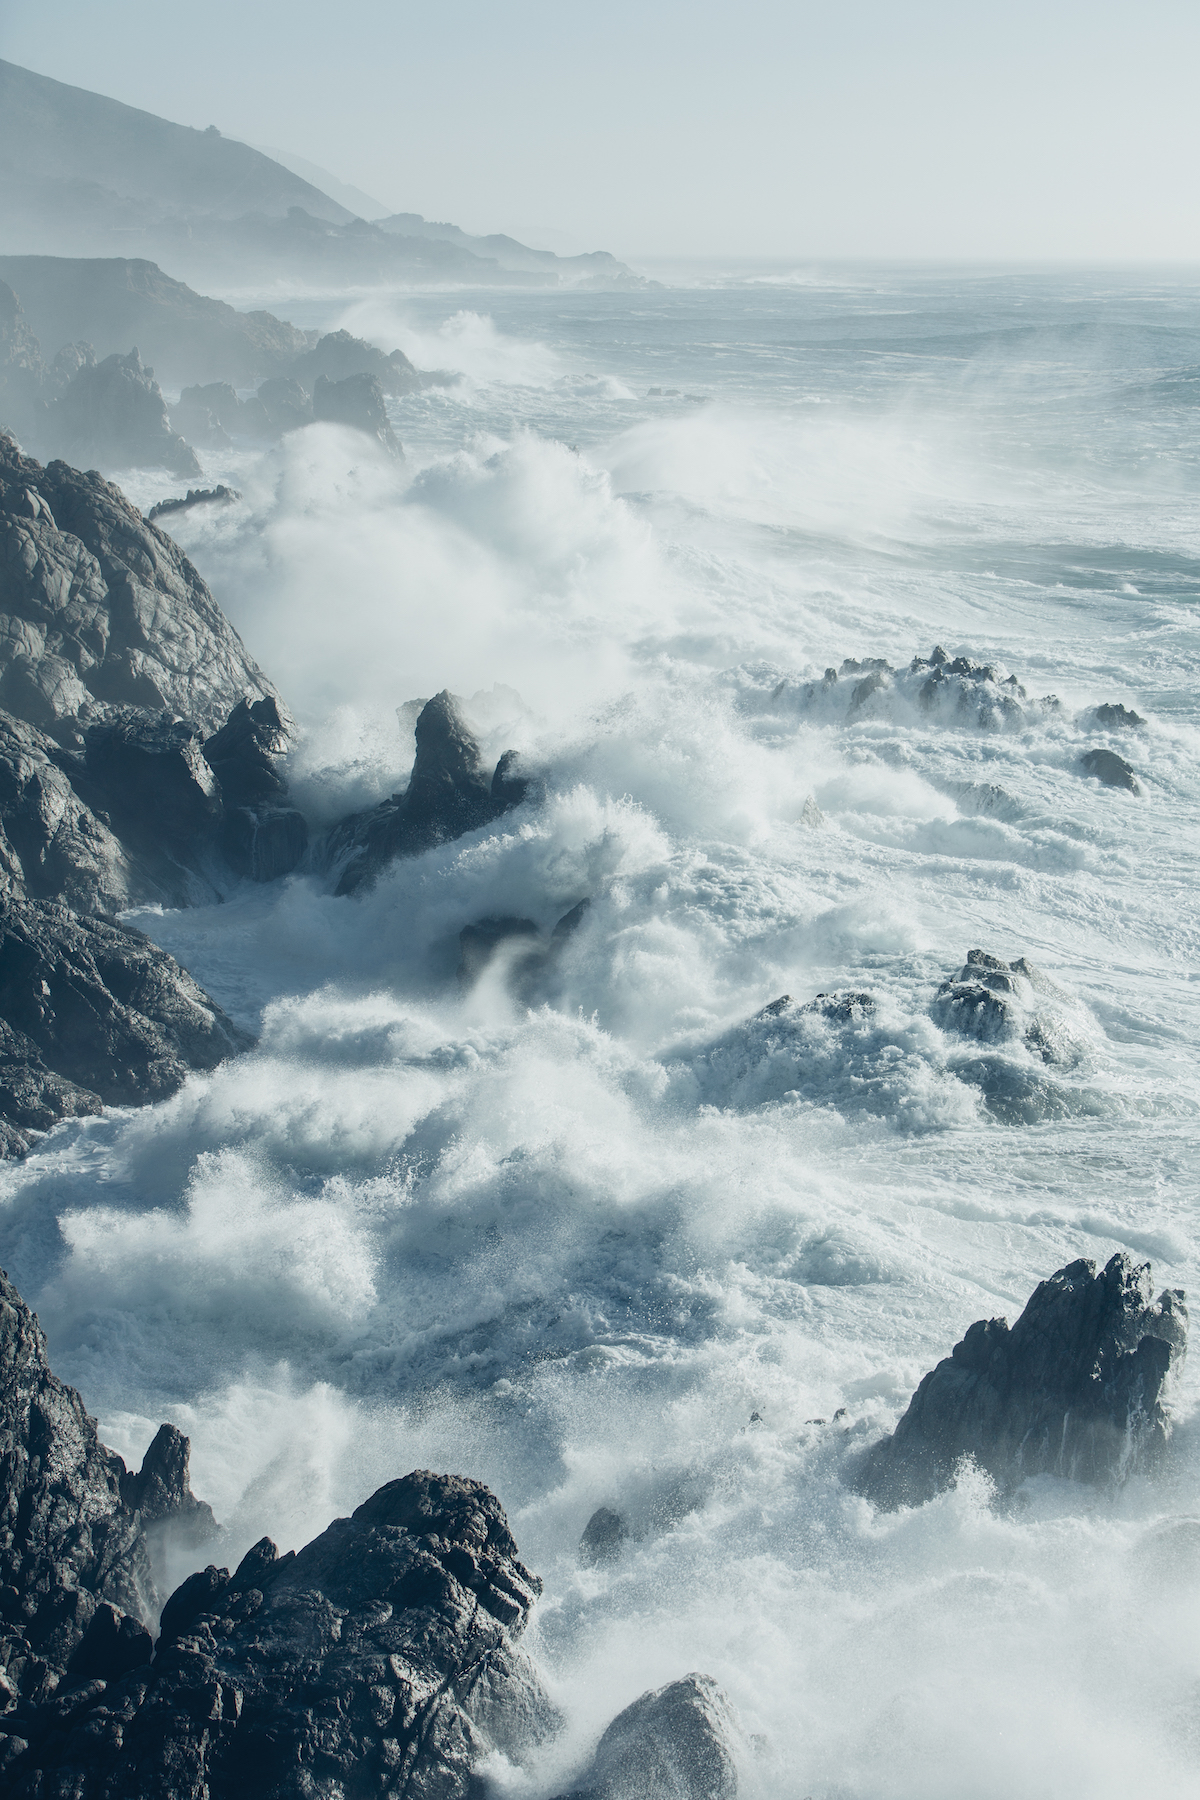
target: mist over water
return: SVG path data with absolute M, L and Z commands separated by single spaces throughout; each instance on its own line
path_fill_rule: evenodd
M 80 1387 L 108 1443 L 135 1460 L 166 1417 L 193 1437 L 193 1484 L 227 1527 L 226 1563 L 264 1532 L 293 1547 L 393 1476 L 423 1465 L 487 1480 L 546 1589 L 530 1639 L 572 1721 L 538 1768 L 493 1771 L 511 1792 L 543 1800 L 617 1709 L 648 1687 L 700 1667 L 727 1687 L 744 1725 L 743 1793 L 864 1800 L 1193 1794 L 1200 1737 L 1200 1394 L 1194 1365 L 1177 1384 L 1170 1473 L 1109 1496 L 1044 1477 L 1001 1506 L 979 1476 L 917 1510 L 879 1516 L 840 1482 L 847 1456 L 892 1425 L 917 1381 L 977 1317 L 1018 1313 L 1035 1284 L 1070 1259 L 1128 1249 L 1197 1294 L 1200 755 L 1200 295 L 1182 278 L 741 272 L 647 293 L 244 297 L 312 326 L 347 328 L 463 379 L 389 404 L 407 459 L 398 468 L 356 434 L 315 425 L 268 452 L 205 455 L 205 479 L 233 482 L 241 502 L 172 519 L 175 533 L 304 728 L 290 776 L 310 817 L 331 819 L 402 785 L 414 755 L 407 702 L 450 687 L 495 755 L 512 744 L 545 780 L 545 800 L 390 870 L 362 899 L 336 899 L 316 875 L 232 893 L 223 906 L 134 918 L 261 1038 L 257 1050 L 151 1109 L 63 1125 L 25 1165 L 1 1173 L 0 1256 L 47 1328 L 55 1371 Z M 973 947 L 1035 967 L 1022 998 L 1037 1039 L 965 1040 L 938 1013 L 937 991 Z M 543 937 L 583 899 L 581 925 L 536 967 L 501 958 L 469 993 L 457 981 L 460 929 L 487 915 L 531 919 Z M 930 705 L 909 665 L 938 646 L 996 671 Z M 632 1533 L 617 1565 L 580 1568 L 579 1533 L 600 1504 L 616 1507 Z M 1079 760 L 1102 747 L 1134 763 L 1140 795 L 1100 786 Z M 843 659 L 886 658 L 897 674 L 863 694 Z M 170 490 L 135 470 L 121 484 L 141 506 Z M 1098 722 L 1100 702 L 1136 709 L 1136 732 Z

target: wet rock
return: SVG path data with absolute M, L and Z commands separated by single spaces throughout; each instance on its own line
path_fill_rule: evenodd
M 1093 709 L 1091 716 L 1095 724 L 1105 729 L 1137 729 L 1146 725 L 1146 720 L 1131 709 L 1127 709 L 1123 704 L 1105 703 L 1097 706 Z
M 1114 752 L 1104 749 L 1094 749 L 1082 755 L 1081 766 L 1085 772 L 1107 786 L 1125 790 L 1135 794 L 1142 793 L 1134 769 L 1126 760 Z
M 288 788 L 280 761 L 288 745 L 285 722 L 273 697 L 266 696 L 253 702 L 243 699 L 233 710 L 222 729 L 204 742 L 204 757 L 216 778 L 226 812 L 219 840 L 222 854 L 237 874 L 258 881 L 270 881 L 294 870 L 307 852 L 308 828 L 302 813 L 286 805 Z
M 38 437 L 57 453 L 85 466 L 165 468 L 183 476 L 200 475 L 202 470 L 193 450 L 171 427 L 161 389 L 134 349 L 126 356 L 115 354 L 94 365 L 82 365 L 45 409 L 38 426 Z
M 239 492 L 222 483 L 211 489 L 189 489 L 185 496 L 166 499 L 151 507 L 145 516 L 149 522 L 202 505 L 234 502 L 240 498 Z
M 302 386 L 290 378 L 276 377 L 260 383 L 256 397 L 270 434 L 279 435 L 311 423 L 313 418 L 312 402 Z
M 278 1558 L 269 1539 L 257 1544 L 234 1573 L 212 1566 L 190 1577 L 166 1604 L 155 1659 L 87 1697 L 87 1731 L 77 1729 L 51 1705 L 21 1708 L 15 1721 L 25 1747 L 9 1764 L 10 1791 L 19 1796 L 70 1791 L 76 1800 L 203 1794 L 210 1800 L 242 1800 L 245 1795 L 304 1794 L 314 1800 L 339 1800 L 347 1794 L 389 1793 L 463 1800 L 479 1792 L 477 1768 L 491 1754 L 516 1762 L 559 1728 L 559 1716 L 517 1643 L 541 1584 L 522 1565 L 498 1502 L 480 1483 L 417 1472 L 387 1486 L 296 1554 Z
M 646 1693 L 615 1718 L 600 1739 L 591 1767 L 572 1789 L 568 1800 L 737 1800 L 738 1776 L 735 1752 L 739 1731 L 724 1693 L 712 1678 L 695 1672 L 660 1689 Z
M 160 895 L 144 891 L 124 849 L 108 823 L 101 820 L 76 793 L 69 775 L 73 764 L 53 740 L 7 713 L 0 712 L 0 892 L 42 898 L 60 898 L 80 911 L 112 912 L 136 898 L 156 898 Z
M 138 1106 L 176 1092 L 191 1069 L 208 1069 L 249 1047 L 251 1041 L 171 958 L 140 933 L 111 921 L 82 917 L 59 903 L 7 897 L 0 901 L 0 1018 L 5 1026 L 6 1063 L 0 1099 L 10 1130 L 10 1153 L 29 1148 L 31 1130 L 44 1130 L 58 1118 L 97 1110 L 98 1103 Z
M 1182 1292 L 1168 1289 L 1153 1297 L 1149 1266 L 1118 1253 L 1099 1274 L 1091 1261 L 1077 1260 L 1040 1284 L 1011 1331 L 1004 1319 L 978 1320 L 951 1353 L 923 1379 L 894 1433 L 871 1448 L 854 1474 L 855 1488 L 883 1507 L 922 1503 L 951 1482 L 962 1459 L 971 1458 L 1007 1493 L 1031 1476 L 1049 1474 L 1102 1485 L 1123 1480 L 1133 1469 L 1152 1470 L 1161 1459 L 1170 1428 L 1162 1387 L 1186 1348 L 1187 1313 Z
M 425 704 L 415 726 L 416 756 L 408 788 L 369 811 L 344 820 L 329 833 L 323 852 L 325 862 L 340 871 L 337 894 L 349 894 L 371 879 L 398 856 L 413 855 L 491 822 L 515 802 L 508 796 L 518 791 L 506 778 L 497 785 L 483 764 L 479 744 L 464 720 L 455 697 L 445 690 Z M 506 757 L 501 757 L 496 775 L 506 766 Z
M 389 355 L 371 344 L 342 329 L 322 336 L 313 348 L 296 359 L 290 371 L 293 377 L 311 391 L 321 377 L 338 384 L 348 377 L 362 375 L 377 379 L 384 394 L 399 396 L 419 390 L 423 385 L 421 375 L 402 352 L 395 350 Z
M 392 455 L 400 455 L 400 446 L 388 422 L 383 389 L 377 377 L 369 374 L 355 374 L 333 382 L 323 375 L 317 377 L 313 395 L 313 419 L 349 426 L 372 437 Z
M 215 1535 L 217 1528 L 211 1508 L 192 1494 L 189 1477 L 190 1443 L 187 1437 L 173 1425 L 164 1422 L 148 1449 L 139 1472 L 127 1474 L 122 1480 L 122 1498 L 128 1508 L 137 1512 L 144 1526 L 169 1521 L 189 1542 L 200 1543 Z
M 198 839 L 209 841 L 214 834 L 222 812 L 218 782 L 203 753 L 200 733 L 193 723 L 162 714 L 153 719 L 131 710 L 111 722 L 90 727 L 85 735 L 84 780 L 103 798 L 106 811 L 123 840 L 137 846 L 149 858 L 159 846 L 180 861 L 187 859 Z
M 85 1681 L 98 1679 L 106 1684 L 149 1664 L 153 1655 L 153 1638 L 144 1624 L 103 1601 L 96 1608 L 79 1645 L 68 1662 L 69 1675 Z
M 50 653 L 79 687 L 71 690 L 75 711 L 52 705 L 62 741 L 81 747 L 82 726 L 109 707 L 135 706 L 196 721 L 201 729 L 215 732 L 245 693 L 273 694 L 275 690 L 250 657 L 193 566 L 167 535 L 145 520 L 112 483 L 57 462 L 45 467 L 20 453 L 12 439 L 0 435 L 0 681 L 7 687 L 9 666 L 22 660 L 37 667 Z M 43 717 L 34 717 L 38 729 L 50 729 Z M 18 710 L 10 695 L 4 703 L 11 713 Z
M 1067 1022 L 1055 1006 L 1067 998 L 1024 956 L 1009 963 L 979 948 L 970 950 L 960 973 L 940 985 L 932 1007 L 932 1017 L 941 1028 L 989 1046 L 1022 1042 L 1044 1062 L 1070 1066 L 1078 1059 L 1078 1046 Z
M 627 1526 L 619 1513 L 606 1506 L 600 1506 L 590 1517 L 581 1536 L 578 1560 L 587 1567 L 612 1563 L 619 1560 L 623 1546 L 629 1535 Z

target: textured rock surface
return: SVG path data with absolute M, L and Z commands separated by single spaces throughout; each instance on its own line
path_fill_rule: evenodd
M 151 507 L 145 515 L 147 522 L 153 522 L 159 518 L 204 505 L 234 502 L 241 497 L 239 492 L 222 483 L 211 489 L 189 489 L 184 496 L 168 498 Z
M 570 1800 L 737 1800 L 738 1778 L 735 1750 L 739 1733 L 727 1699 L 716 1682 L 704 1674 L 693 1673 L 658 1690 L 645 1693 L 614 1719 L 600 1739 L 591 1767 L 571 1791 Z
M 419 372 L 401 351 L 395 349 L 390 355 L 343 329 L 321 337 L 316 345 L 293 362 L 288 373 L 312 392 L 318 378 L 323 376 L 333 383 L 338 383 L 351 376 L 361 375 L 377 377 L 383 393 L 398 396 L 419 390 L 422 384 Z
M 977 1320 L 947 1358 L 924 1377 L 894 1433 L 871 1448 L 854 1477 L 857 1488 L 881 1505 L 920 1504 L 949 1483 L 962 1458 L 970 1457 L 1008 1491 L 1030 1476 L 1049 1474 L 1100 1484 L 1122 1479 L 1133 1467 L 1152 1468 L 1163 1452 L 1169 1427 L 1162 1396 L 1164 1380 L 1186 1347 L 1187 1315 L 1182 1292 L 1169 1289 L 1153 1297 L 1149 1266 L 1118 1253 L 1099 1274 L 1091 1261 L 1077 1260 L 1039 1285 L 1012 1330 L 1003 1319 Z
M 113 484 L 55 461 L 46 467 L 21 454 L 11 439 L 0 436 L 0 683 L 7 683 L 14 662 L 37 669 L 46 664 L 71 687 L 69 703 L 57 703 L 56 713 L 69 723 L 92 702 L 166 710 L 215 732 L 245 693 L 274 694 L 274 688 L 250 657 L 192 564 L 168 536 L 145 520 Z M 77 729 L 66 741 L 79 742 Z
M 0 1270 L 0 1771 L 15 1723 L 12 1714 L 51 1700 L 70 1672 L 89 1681 L 124 1660 L 128 1667 L 148 1660 L 150 1641 L 144 1626 L 156 1616 L 159 1604 L 138 1499 L 142 1493 L 153 1496 L 156 1520 L 164 1526 L 174 1511 L 198 1508 L 187 1486 L 187 1440 L 170 1428 L 173 1456 L 163 1459 L 161 1431 L 138 1476 L 103 1446 L 78 1393 L 55 1377 L 48 1366 L 44 1333 L 6 1274 Z M 162 1480 L 164 1459 L 171 1479 Z
M 17 1714 L 21 1751 L 9 1762 L 7 1790 L 17 1797 L 69 1792 L 79 1800 L 203 1795 L 213 1800 L 290 1795 L 339 1800 L 349 1795 L 384 1794 L 455 1800 L 479 1793 L 474 1770 L 490 1751 L 515 1761 L 558 1728 L 558 1715 L 516 1642 L 541 1584 L 522 1565 L 496 1499 L 479 1483 L 419 1471 L 386 1486 L 298 1553 L 279 1558 L 269 1539 L 256 1544 L 233 1573 L 212 1566 L 189 1578 L 165 1605 L 155 1658 L 100 1686 L 81 1682 L 71 1711 L 61 1701 Z
M 374 877 L 397 856 L 415 854 L 486 824 L 524 797 L 527 785 L 514 772 L 509 752 L 502 757 L 491 777 L 482 762 L 479 744 L 464 720 L 455 697 L 445 690 L 426 703 L 415 725 L 416 756 L 408 788 L 367 812 L 353 816 L 332 829 L 323 848 L 326 862 L 340 872 L 337 893 L 348 894 Z
M 1085 772 L 1107 786 L 1121 789 L 1136 794 L 1142 793 L 1134 769 L 1124 758 L 1109 750 L 1098 748 L 1085 753 L 1081 760 L 1081 765 Z
M 323 375 L 317 377 L 313 395 L 313 422 L 325 421 L 349 426 L 374 438 L 391 454 L 400 455 L 400 446 L 388 422 L 383 389 L 377 376 L 361 373 L 334 382 Z
M 252 1042 L 166 953 L 128 926 L 79 915 L 57 902 L 10 898 L 0 901 L 0 1018 L 5 1024 L 3 1074 L 0 1078 L 0 1116 L 7 1120 L 10 1152 L 29 1148 L 29 1131 L 46 1129 L 60 1117 L 96 1111 L 100 1103 L 138 1105 L 176 1092 L 191 1069 L 209 1069 Z

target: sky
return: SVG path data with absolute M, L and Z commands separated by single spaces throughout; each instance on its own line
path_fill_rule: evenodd
M 0 57 L 181 122 L 296 152 L 397 209 L 528 237 L 549 229 L 624 257 L 864 258 L 957 260 L 1186 261 L 1200 259 L 1200 4 L 1195 0 L 1013 0 L 985 5 L 969 0 L 741 0 L 607 0 L 601 7 L 572 0 L 344 0 L 343 5 L 207 0 L 200 9 L 163 0 L 0 0 Z

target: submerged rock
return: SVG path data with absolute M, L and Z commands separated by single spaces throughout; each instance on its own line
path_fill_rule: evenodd
M 1103 703 L 1094 708 L 1091 716 L 1095 723 L 1104 729 L 1140 729 L 1147 721 L 1131 709 L 1127 709 L 1123 704 Z
M 1114 752 L 1104 749 L 1093 749 L 1081 757 L 1081 766 L 1085 772 L 1098 780 L 1104 785 L 1125 790 L 1135 794 L 1142 793 L 1134 769 L 1126 760 Z
M 1162 1386 L 1186 1348 L 1187 1312 L 1181 1290 L 1165 1290 L 1154 1299 L 1149 1266 L 1117 1253 L 1099 1274 L 1093 1261 L 1075 1261 L 1038 1286 L 1012 1330 L 1003 1319 L 977 1320 L 947 1358 L 924 1378 L 894 1432 L 868 1450 L 853 1480 L 857 1489 L 883 1507 L 922 1503 L 953 1480 L 959 1462 L 968 1457 L 992 1476 L 1002 1491 L 1010 1491 L 1031 1475 L 1049 1474 L 1094 1483 L 1119 1482 L 1135 1468 L 1152 1469 L 1161 1458 L 1170 1428 Z
M 354 815 L 333 828 L 324 845 L 325 862 L 341 871 L 336 893 L 347 895 L 374 878 L 397 856 L 413 855 L 486 824 L 526 797 L 527 783 L 515 774 L 510 753 L 503 755 L 491 777 L 484 766 L 479 745 L 463 717 L 455 698 L 446 689 L 425 704 L 415 725 L 416 755 L 408 788 L 365 813 Z
M 563 1800 L 737 1800 L 738 1776 L 735 1753 L 738 1731 L 728 1700 L 716 1682 L 705 1674 L 693 1673 L 656 1691 L 647 1692 L 616 1717 L 602 1736 L 589 1769 Z

